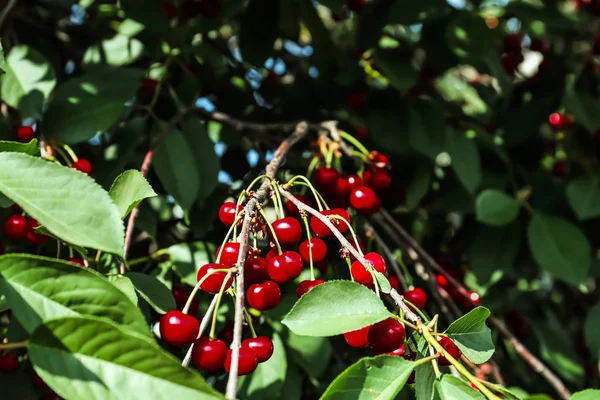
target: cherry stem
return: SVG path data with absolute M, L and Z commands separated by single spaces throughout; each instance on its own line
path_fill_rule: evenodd
M 311 235 L 308 220 L 306 216 L 302 218 L 306 228 L 308 244 L 309 244 L 309 258 L 310 272 L 311 280 L 314 281 L 315 279 L 314 272 L 313 259 L 312 250 L 311 239 Z
M 417 313 L 425 322 L 429 322 L 428 318 L 422 313 L 422 311 L 404 297 L 403 298 L 403 302 L 404 302 L 411 307 L 413 311 Z
M 342 130 L 337 130 L 340 134 L 341 138 L 349 142 L 353 145 L 361 152 L 364 154 L 368 154 L 369 152 L 360 141 L 359 141 L 354 137 L 348 133 Z
M 317 157 L 313 157 L 308 167 L 306 175 L 307 177 L 311 177 L 313 172 L 317 166 L 319 162 L 319 158 Z
M 325 200 L 321 194 L 317 191 L 315 193 L 317 194 L 320 201 L 326 210 L 329 210 L 330 208 Z M 295 182 L 294 181 L 293 186 L 299 185 L 304 187 L 308 187 L 308 185 L 304 182 Z
M 439 353 L 436 353 L 427 357 L 415 361 L 415 368 L 418 367 L 418 366 L 437 359 L 442 355 L 438 352 Z
M 54 147 L 53 145 L 54 150 L 62 157 L 69 167 L 73 166 L 72 165 L 72 162 L 70 157 L 61 149 L 58 147 Z
M 211 328 L 209 335 L 210 339 L 212 339 L 216 336 L 214 336 L 219 308 L 223 293 L 224 293 L 227 282 L 232 275 L 232 273 L 230 269 L 223 281 L 223 282 L 219 291 L 215 308 L 215 310 L 213 313 Z
M 236 203 L 236 215 L 239 209 L 244 198 L 252 189 L 259 181 L 266 179 L 271 180 L 271 177 L 267 176 L 266 174 L 263 174 L 258 176 L 248 185 L 246 189 L 241 191 Z M 236 228 L 234 228 L 234 237 L 237 237 L 237 224 L 234 224 Z
M 351 281 L 355 282 L 354 281 L 354 279 L 351 272 L 351 265 L 352 267 L 351 259 L 348 257 L 345 258 L 345 259 L 347 263 L 349 270 Z
M 263 217 L 264 218 L 276 244 L 276 246 L 278 250 L 278 255 L 282 255 L 282 250 L 276 234 L 272 226 L 263 209 L 261 208 L 259 212 Z
M 406 265 L 403 261 L 402 258 L 402 253 L 400 253 L 400 255 L 396 257 L 394 257 L 402 269 L 405 278 L 409 287 L 413 287 L 413 279 L 411 274 L 410 274 Z
M 355 233 L 350 223 L 344 218 L 339 215 L 335 214 L 336 215 L 330 215 L 328 216 L 329 218 L 339 220 L 344 222 L 350 231 L 354 241 L 358 253 L 363 257 L 364 257 L 364 255 L 360 247 L 359 242 Z
M 220 247 L 218 254 L 217 253 L 216 263 L 219 263 L 222 255 L 223 250 L 230 237 L 238 223 L 243 217 L 243 216 L 239 215 L 229 229 Z
M 375 289 L 376 294 L 379 298 L 380 294 L 379 285 L 376 277 L 374 268 L 371 266 L 366 266 L 367 269 L 371 275 L 373 280 L 373 282 Z
M 284 185 L 293 185 L 295 181 L 299 179 L 304 181 L 308 187 L 309 187 L 312 192 L 318 207 L 319 211 L 323 211 L 323 209 L 322 205 L 320 201 L 320 195 L 318 195 L 316 190 L 310 181 L 306 177 L 299 175 L 297 175 L 293 177 Z
M 22 348 L 27 348 L 29 343 L 26 341 L 20 341 L 22 342 L 6 343 L 0 344 L 0 350 L 6 350 Z
M 218 294 L 215 294 L 207 310 L 200 323 L 200 328 L 197 337 L 197 339 L 201 337 L 208 324 L 209 321 L 215 309 L 218 297 Z M 187 367 L 191 360 L 192 350 L 194 344 L 191 344 L 182 362 L 181 366 Z
M 439 368 L 439 365 L 437 360 L 433 360 L 432 363 L 432 364 L 436 377 L 439 378 L 442 374 Z M 428 349 L 431 357 L 432 356 L 436 354 L 440 354 L 438 353 L 440 352 L 436 353 L 432 345 L 428 343 Z
M 183 310 L 182 308 L 182 313 L 187 314 L 191 305 L 193 299 L 200 288 L 202 283 L 211 275 L 217 272 L 228 272 L 231 270 L 227 269 L 216 269 L 211 271 L 201 278 L 194 287 L 184 306 Z
M 325 159 L 326 163 L 326 167 L 330 168 L 332 163 L 334 151 L 334 148 L 331 146 L 330 145 L 327 151 Z
M 359 158 L 363 160 L 363 161 L 367 161 L 367 157 L 364 153 L 353 150 L 351 153 L 351 155 Z
M 276 209 L 279 208 L 281 218 L 285 218 L 285 209 L 284 209 L 281 197 L 277 183 L 273 180 L 271 180 L 271 184 L 274 190 L 276 197 L 274 201 L 274 203 L 276 207 Z M 279 207 L 277 207 L 277 202 L 279 205 Z
M 252 321 L 252 319 L 246 308 L 244 306 L 243 310 L 246 320 L 250 328 L 253 339 L 257 337 Z
M 403 324 L 408 326 L 412 328 L 413 330 L 418 331 L 419 328 L 415 325 L 404 319 L 400 317 L 393 317 L 402 323 Z
M 64 149 L 69 155 L 73 161 L 73 162 L 77 162 L 78 161 L 78 157 L 77 156 L 70 146 L 66 144 L 64 144 L 62 145 Z

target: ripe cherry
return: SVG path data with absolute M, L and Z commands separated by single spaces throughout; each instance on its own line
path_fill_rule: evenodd
M 42 245 L 48 242 L 50 238 L 49 236 L 39 233 L 36 230 L 40 225 L 36 219 L 30 218 L 28 221 L 28 231 L 26 236 L 28 241 L 34 244 Z
M 404 343 L 405 335 L 405 330 L 402 324 L 397 320 L 393 318 L 389 318 L 373 325 L 369 331 L 368 338 L 369 343 L 375 352 L 381 353 L 385 353 L 393 351 L 399 348 Z
M 300 254 L 303 260 L 308 263 L 310 261 L 311 251 L 312 253 L 312 262 L 318 262 L 326 258 L 327 252 L 327 246 L 324 241 L 318 238 L 311 238 L 310 240 L 306 240 L 300 244 L 299 249 Z
M 268 262 L 263 258 L 254 257 L 256 258 L 249 258 L 245 261 L 244 266 L 244 279 L 246 283 L 251 284 L 257 283 L 261 283 L 265 282 L 270 279 L 268 272 Z
M 246 294 L 247 300 L 250 306 L 260 311 L 266 311 L 274 308 L 281 302 L 281 291 L 279 285 L 271 280 L 260 284 L 254 284 L 249 287 Z
M 377 203 L 377 196 L 374 191 L 370 188 L 365 186 L 361 186 L 352 190 L 350 197 L 350 204 L 360 213 L 370 214 L 375 207 Z
M 215 294 L 219 292 L 228 273 L 221 271 L 210 273 L 215 270 L 222 269 L 226 269 L 230 268 L 227 265 L 218 263 L 210 263 L 206 264 L 199 269 L 197 276 L 198 281 L 202 280 L 205 276 L 211 273 L 202 283 L 201 285 L 201 289 L 209 293 Z M 233 280 L 230 275 L 225 285 L 223 290 L 227 290 L 231 285 Z
M 12 215 L 7 218 L 4 224 L 3 229 L 4 236 L 9 239 L 16 241 L 23 240 L 27 235 L 29 228 L 28 223 L 26 217 L 19 215 Z
M 177 310 L 171 310 L 162 316 L 159 324 L 161 339 L 172 345 L 179 346 L 185 346 L 189 345 L 196 340 L 200 328 L 198 320 L 192 316 Z
M 470 291 L 469 293 L 468 291 L 468 298 L 463 298 L 463 303 L 466 308 L 471 309 L 472 309 L 480 305 L 481 299 L 478 293 L 474 291 Z
M 363 348 L 369 345 L 368 335 L 371 325 L 369 325 L 359 329 L 345 333 L 344 334 L 344 338 L 348 344 L 352 347 L 357 348 Z
M 142 90 L 146 93 L 150 95 L 154 94 L 158 88 L 159 82 L 158 80 L 149 78 L 147 78 L 142 81 Z M 173 11 L 175 15 L 173 17 L 176 15 L 176 11 L 174 5 L 170 5 L 173 7 Z M 163 5 L 163 10 L 166 10 L 165 6 L 167 6 L 167 4 L 166 3 L 164 7 Z
M 513 54 L 503 54 L 500 59 L 502 66 L 506 73 L 510 76 L 514 75 L 519 66 L 522 61 L 521 57 L 517 55 Z
M 369 170 L 365 171 L 363 175 L 363 180 L 367 186 L 377 191 L 381 191 L 387 189 L 390 185 L 392 181 L 391 176 L 387 170 L 381 168 L 377 168 L 373 171 Z
M 67 258 L 66 261 L 69 262 L 77 264 L 84 266 L 85 266 L 85 262 L 83 258 L 79 257 L 69 257 L 71 258 Z
M 312 175 L 312 180 L 314 184 L 319 190 L 330 191 L 337 183 L 338 178 L 340 177 L 339 172 L 335 168 L 327 167 L 322 167 L 315 170 Z
M 264 362 L 268 360 L 272 356 L 274 349 L 271 339 L 266 336 L 259 336 L 259 337 L 247 339 L 242 342 L 241 347 L 244 348 L 248 348 L 254 351 L 256 355 L 258 362 Z
M 19 365 L 18 357 L 12 353 L 8 353 L 3 355 L 0 354 L 0 373 L 10 373 L 14 372 L 18 369 Z
M 240 243 L 236 242 L 228 242 L 223 246 L 219 246 L 216 251 L 215 255 L 218 259 L 220 251 L 221 253 L 220 258 L 218 262 L 225 265 L 230 266 L 234 266 L 237 262 L 239 254 L 240 248 Z M 252 250 L 249 246 L 250 253 Z M 223 248 L 221 252 L 221 247 Z
M 350 109 L 357 110 L 361 109 L 365 104 L 366 100 L 366 97 L 364 93 L 360 91 L 352 91 L 347 94 L 345 100 L 346 104 Z
M 458 347 L 454 343 L 452 340 L 445 336 L 439 336 L 439 343 L 453 358 L 457 360 L 461 357 L 462 353 Z M 447 366 L 451 365 L 450 361 L 449 361 L 443 356 L 438 358 L 439 364 L 443 366 Z
M 230 202 L 226 202 L 221 205 L 218 213 L 220 221 L 225 225 L 229 227 L 234 223 L 237 216 L 242 209 L 242 206 L 236 207 L 236 203 Z M 238 209 L 236 213 L 236 208 Z
M 21 126 L 16 130 L 17 141 L 24 143 L 28 143 L 33 139 L 35 138 L 35 132 L 32 126 Z
M 317 286 L 325 283 L 325 281 L 318 279 L 314 279 L 316 280 L 306 280 L 301 282 L 298 286 L 296 291 L 298 299 L 299 298 L 300 298 L 309 291 L 313 289 L 313 288 Z
M 391 275 L 387 277 L 391 287 L 396 290 L 399 290 L 400 284 L 399 280 L 396 276 L 392 275 Z
M 407 360 L 410 361 L 415 361 L 416 357 L 416 352 L 408 352 L 410 353 L 405 353 L 405 354 L 400 357 L 402 357 Z M 415 372 L 413 371 L 407 380 L 407 384 L 411 384 L 414 383 L 415 379 Z
M 407 300 L 419 309 L 423 309 L 427 302 L 427 294 L 423 289 L 419 288 L 415 288 L 404 293 L 404 298 Z
M 39 389 L 44 389 L 48 388 L 48 386 L 46 382 L 35 372 L 34 371 L 34 375 L 32 377 L 32 382 L 33 386 Z
M 357 260 L 351 266 L 351 274 L 355 281 L 362 284 L 373 284 L 373 277 L 369 271 L 361 262 Z M 386 264 L 382 256 L 376 253 L 372 252 L 365 255 L 364 254 L 364 258 L 372 264 L 375 271 L 385 274 L 386 270 Z
M 302 236 L 302 228 L 298 220 L 292 217 L 287 217 L 274 221 L 272 224 L 274 232 L 279 242 L 283 246 L 292 246 L 297 244 L 301 240 Z
M 292 202 L 288 200 L 285 204 L 288 214 L 293 215 L 299 215 L 299 210 L 296 205 Z M 307 205 L 311 205 L 312 203 L 310 198 L 304 195 L 295 195 L 296 199 L 300 201 L 302 203 Z
M 301 256 L 296 251 L 287 251 L 282 254 L 271 259 L 268 263 L 268 272 L 271 278 L 272 279 L 277 282 L 284 283 L 292 280 L 298 277 L 302 271 L 303 264 Z
M 393 356 L 403 356 L 405 353 L 405 347 L 403 343 L 400 347 L 392 351 L 382 353 L 375 351 L 374 352 L 375 355 L 385 354 Z
M 175 300 L 177 310 L 183 310 L 184 307 L 192 291 L 189 287 L 181 286 L 173 286 L 172 291 L 173 296 Z M 187 314 L 193 315 L 197 315 L 199 308 L 199 301 L 195 298 L 193 298 L 190 307 Z
M 274 247 L 270 249 L 265 256 L 265 260 L 268 262 L 273 258 L 278 256 L 279 254 L 277 248 Z
M 522 36 L 519 34 L 506 34 L 503 41 L 504 52 L 509 53 L 515 53 L 520 54 L 521 50 Z
M 192 364 L 199 369 L 206 372 L 213 372 L 223 367 L 227 354 L 227 345 L 221 339 L 211 339 L 207 336 L 203 336 L 194 342 L 191 359 Z
M 569 116 L 565 114 L 559 112 L 555 112 L 549 115 L 549 122 L 552 128 L 557 129 L 563 129 L 573 124 L 574 120 Z
M 553 165 L 552 170 L 553 175 L 557 176 L 558 177 L 563 178 L 567 176 L 569 172 L 569 165 L 566 160 L 556 160 Z
M 86 159 L 82 158 L 80 158 L 72 164 L 71 167 L 75 169 L 88 175 L 90 175 L 92 171 L 92 166 L 90 162 Z
M 389 166 L 390 164 L 388 157 L 381 153 L 376 151 L 371 151 L 368 155 L 368 159 L 378 168 L 385 168 Z
M 535 51 L 543 53 L 547 53 L 550 49 L 550 44 L 545 39 L 541 38 L 533 38 L 529 47 L 531 51 Z
M 347 179 L 343 177 L 339 177 L 335 186 L 334 191 L 337 196 L 342 199 L 347 199 L 351 191 L 350 185 Z
M 240 347 L 239 351 L 238 374 L 240 376 L 249 374 L 255 371 L 258 365 L 258 360 L 257 356 L 255 352 L 252 348 L 248 347 Z M 225 363 L 225 368 L 228 373 L 230 372 L 232 360 L 232 348 L 227 353 Z
M 325 237 L 333 235 L 333 233 L 324 223 L 314 216 L 312 216 L 310 220 L 310 226 L 316 235 L 320 237 Z M 333 208 L 335 209 L 320 211 L 323 216 L 337 215 L 345 219 L 349 224 L 351 221 L 350 216 L 346 210 L 339 208 Z M 348 229 L 348 225 L 342 221 L 335 219 L 330 219 L 331 223 L 342 233 L 346 232 Z
M 349 185 L 350 191 L 360 186 L 362 186 L 362 180 L 359 176 L 355 174 L 350 174 L 346 179 Z

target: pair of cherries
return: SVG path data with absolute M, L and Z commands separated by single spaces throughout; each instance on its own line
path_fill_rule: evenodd
M 226 343 L 220 339 L 212 339 L 205 336 L 198 339 L 194 344 L 192 350 L 191 361 L 194 366 L 199 369 L 206 372 L 214 372 L 223 367 L 229 373 L 231 369 L 232 357 L 233 349 L 228 349 Z M 243 340 L 239 352 L 238 375 L 246 375 L 255 371 L 259 363 L 265 362 L 272 356 L 274 349 L 271 339 L 265 336 L 260 336 Z
M 50 238 L 46 235 L 41 234 L 35 231 L 40 225 L 35 219 L 26 217 L 20 214 L 14 214 L 9 216 L 5 222 L 3 228 L 3 232 L 5 237 L 14 241 L 20 241 L 25 239 L 34 244 L 45 244 Z

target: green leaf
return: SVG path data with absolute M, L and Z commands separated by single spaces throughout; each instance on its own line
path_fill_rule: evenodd
M 571 90 L 566 92 L 564 99 L 565 109 L 568 114 L 572 115 L 577 123 L 585 127 L 588 132 L 592 133 L 596 131 L 600 125 L 600 106 L 595 98 L 587 93 L 577 92 Z
M 481 182 L 482 176 L 479 151 L 474 140 L 467 138 L 465 134 L 461 132 L 452 131 L 447 133 L 447 150 L 451 158 L 451 165 L 457 176 L 469 193 L 474 194 Z
M 188 210 L 194 202 L 200 190 L 200 177 L 196 166 L 196 162 L 190 147 L 183 134 L 178 131 L 173 131 L 164 139 L 155 152 L 152 165 L 162 184 L 169 194 L 173 196 L 177 202 L 184 210 Z
M 591 309 L 587 315 L 584 327 L 584 332 L 585 342 L 592 355 L 595 360 L 600 360 L 600 335 L 597 334 L 600 330 L 600 305 L 597 305 Z
M 462 57 L 468 56 L 472 58 L 482 58 L 495 49 L 495 45 L 498 34 L 487 26 L 484 19 L 473 13 L 466 12 L 459 14 L 447 28 L 445 37 L 449 47 L 452 49 L 457 56 Z
M 217 247 L 214 243 L 199 241 L 197 242 L 176 244 L 166 249 L 166 252 L 169 256 L 169 260 L 165 262 L 166 265 L 173 268 L 176 274 L 180 276 L 183 282 L 193 287 L 197 282 L 197 272 L 203 265 L 214 261 L 216 257 L 214 257 Z
M 126 275 L 132 282 L 135 289 L 140 296 L 149 303 L 152 308 L 158 313 L 163 314 L 176 308 L 175 301 L 171 292 L 164 284 L 154 277 L 146 274 L 132 272 Z
M 382 302 L 375 293 L 364 286 L 354 282 L 344 281 L 330 281 L 316 287 L 303 296 L 298 301 L 282 322 L 296 334 L 310 336 L 332 336 L 358 329 L 385 319 L 391 315 Z
M 84 66 L 90 66 L 96 64 L 107 64 L 113 66 L 123 66 L 132 63 L 141 57 L 144 47 L 143 43 L 139 40 L 123 34 L 118 34 L 111 38 L 104 40 L 98 45 L 94 45 L 88 48 L 84 54 L 83 63 Z
M 414 128 L 412 124 L 406 125 L 406 121 L 409 121 L 410 115 L 410 111 L 406 103 L 399 103 L 399 98 L 393 97 L 383 104 L 374 106 L 370 109 L 367 118 L 367 125 L 370 138 L 380 147 L 385 149 L 395 154 L 405 154 L 411 151 L 410 137 L 410 133 Z
M 274 349 L 273 354 L 270 359 L 263 363 L 260 363 L 255 371 L 239 382 L 240 389 L 238 395 L 240 398 L 252 400 L 253 399 L 279 399 L 285 397 L 281 391 L 285 382 L 287 371 L 287 361 L 285 349 L 282 340 L 278 334 L 274 333 L 272 338 Z
M 117 206 L 121 215 L 121 218 L 125 218 L 142 200 L 148 198 L 156 196 L 156 194 L 143 175 L 138 170 L 127 170 L 117 177 L 110 189 L 109 194 L 113 201 Z
M 409 210 L 413 210 L 419 205 L 421 201 L 427 194 L 430 188 L 433 176 L 433 169 L 431 165 L 419 164 L 414 168 L 414 175 L 407 187 L 406 192 L 406 205 Z
M 24 153 L 30 155 L 35 155 L 39 152 L 38 145 L 38 140 L 34 138 L 28 143 L 24 143 L 9 141 L 0 140 L 0 152 L 13 152 Z
M 375 56 L 375 63 L 381 71 L 384 76 L 389 79 L 391 86 L 402 93 L 407 92 L 410 88 L 414 86 L 418 78 L 418 73 L 412 66 L 409 58 L 392 51 L 378 50 Z
M 297 335 L 286 329 L 285 331 L 284 339 L 288 353 L 297 365 L 301 367 L 308 376 L 317 378 L 322 377 L 328 371 L 333 351 L 330 341 L 326 338 L 320 337 L 303 336 Z
M 35 370 L 46 383 L 63 398 L 76 399 L 123 399 L 131 397 L 161 399 L 171 398 L 188 399 L 219 399 L 223 397 L 207 385 L 199 374 L 191 369 L 182 367 L 179 360 L 163 350 L 151 339 L 109 322 L 87 317 L 68 317 L 50 321 L 38 328 L 30 337 L 29 354 Z
M 534 259 L 540 267 L 560 279 L 573 284 L 579 284 L 587 275 L 591 262 L 591 247 L 585 235 L 578 227 L 563 219 L 557 217 L 535 214 L 528 226 L 528 240 L 530 249 Z
M 14 313 L 12 313 L 29 333 L 43 322 L 52 319 L 67 316 L 90 315 L 109 319 L 139 332 L 150 334 L 146 321 L 140 311 L 121 291 L 116 288 L 101 275 L 89 269 L 80 267 L 60 260 L 30 255 L 8 254 L 0 257 L 0 284 Z
M 600 390 L 594 389 L 587 389 L 573 394 L 570 400 L 597 400 L 600 396 Z
M 388 279 L 385 275 L 380 272 L 376 271 L 374 271 L 377 282 L 382 293 L 389 294 L 391 290 L 391 286 Z
M 41 118 L 41 112 L 45 101 L 56 85 L 56 78 L 54 70 L 48 61 L 37 51 L 25 45 L 20 45 L 12 48 L 6 59 L 6 63 L 4 68 L 6 72 L 0 79 L 0 96 L 4 102 L 12 107 L 17 108 L 32 117 L 37 119 Z
M 514 220 L 518 215 L 520 207 L 519 202 L 515 199 L 496 189 L 486 189 L 477 196 L 475 205 L 476 209 L 476 219 L 481 222 L 491 225 L 499 226 L 508 224 Z
M 109 276 L 108 281 L 112 283 L 115 287 L 125 294 L 132 303 L 137 306 L 138 304 L 138 298 L 133 284 L 129 278 L 124 276 L 118 275 L 120 276 Z
M 420 365 L 415 368 L 415 390 L 416 398 L 420 400 L 432 400 L 434 397 L 434 385 L 436 381 L 436 374 L 431 361 Z M 426 344 L 425 342 L 423 347 L 417 354 L 417 360 L 424 358 L 426 355 L 421 353 L 425 353 L 427 348 Z
M 279 4 L 279 0 L 250 0 L 240 22 L 239 47 L 244 60 L 257 67 L 262 67 L 264 63 L 270 56 L 273 52 L 274 43 L 277 38 L 278 30 Z
M 567 198 L 572 209 L 580 221 L 593 218 L 600 216 L 600 186 L 597 180 L 590 178 L 578 178 L 569 183 L 566 189 Z
M 125 102 L 132 98 L 145 71 L 140 70 L 121 68 L 107 68 L 105 69 L 95 69 L 80 77 L 69 80 L 56 89 L 45 111 L 42 129 L 47 136 L 55 138 L 62 142 L 70 144 L 82 142 L 111 127 L 121 116 L 125 107 Z
M 468 313 L 452 323 L 444 333 L 456 344 L 465 356 L 472 362 L 476 364 L 481 364 L 489 360 L 493 354 L 495 349 L 492 341 L 490 329 L 486 326 L 485 322 L 491 313 L 487 308 L 481 307 L 477 307 Z
M 92 248 L 119 255 L 123 255 L 124 229 L 119 212 L 107 193 L 90 177 L 76 170 L 45 161 L 39 158 L 17 153 L 0 153 L 0 192 L 22 207 L 24 211 L 46 228 L 49 232 L 67 242 L 77 245 Z
M 123 0 L 119 2 L 120 6 L 128 18 L 132 19 L 143 25 L 145 31 L 161 34 L 169 29 L 169 23 L 160 3 L 149 3 L 144 0 Z
M 405 360 L 401 357 L 384 355 L 382 356 L 367 358 L 363 358 L 349 367 L 333 381 L 322 396 L 320 400 L 371 400 L 375 398 L 382 400 L 393 400 L 404 386 L 407 380 L 414 369 L 416 363 Z
M 408 124 L 410 144 L 416 151 L 434 160 L 443 151 L 444 143 L 444 135 L 446 130 L 445 123 L 442 117 L 443 112 L 437 104 L 429 101 L 420 100 L 414 102 L 409 105 L 409 117 Z
M 444 374 L 441 380 L 436 382 L 435 386 L 441 400 L 483 400 L 487 399 L 480 392 L 474 389 L 466 382 L 450 374 Z

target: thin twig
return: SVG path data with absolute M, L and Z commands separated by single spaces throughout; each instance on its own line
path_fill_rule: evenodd
M 365 225 L 366 230 L 370 232 L 373 236 L 375 240 L 382 249 L 400 282 L 402 288 L 405 293 L 409 289 L 405 278 L 393 254 L 387 245 L 383 240 L 381 236 L 368 221 Z
M 207 327 L 211 319 L 211 315 L 215 312 L 216 304 L 217 304 L 218 294 L 213 297 L 213 299 L 210 304 L 208 309 L 204 315 L 201 321 L 199 331 L 197 338 L 200 338 Z M 192 352 L 194 343 L 189 348 L 182 362 L 182 366 L 187 367 L 191 360 Z
M 571 396 L 571 394 L 561 379 L 557 376 L 541 361 L 513 335 L 503 322 L 491 315 L 490 315 L 487 320 L 506 338 L 510 341 L 519 355 L 529 364 L 532 369 L 543 377 L 557 392 L 563 399 L 568 400 Z M 389 224 L 394 227 L 401 239 L 405 241 L 418 255 L 421 260 L 429 267 L 443 275 L 447 279 L 449 283 L 455 287 L 462 296 L 474 306 L 478 305 L 470 298 L 465 287 L 441 267 L 420 245 L 416 240 L 405 231 L 403 227 L 399 224 L 384 210 L 381 213 Z
M 9 0 L 6 6 L 5 6 L 0 14 L 0 30 L 1 28 L 12 9 L 16 4 L 18 0 Z
M 275 176 L 283 159 L 291 147 L 305 136 L 308 131 L 308 123 L 302 122 L 295 125 L 294 132 L 285 140 L 280 144 L 271 161 L 266 168 L 266 177 L 259 188 L 248 202 L 244 208 L 244 217 L 241 230 L 239 237 L 240 249 L 236 265 L 238 272 L 236 279 L 236 294 L 234 324 L 234 335 L 231 347 L 232 351 L 231 363 L 227 385 L 226 394 L 226 399 L 236 399 L 238 376 L 239 350 L 241 342 L 242 327 L 244 303 L 244 264 L 248 250 L 248 242 L 251 224 L 257 205 L 263 203 L 268 197 L 271 187 L 270 182 Z

